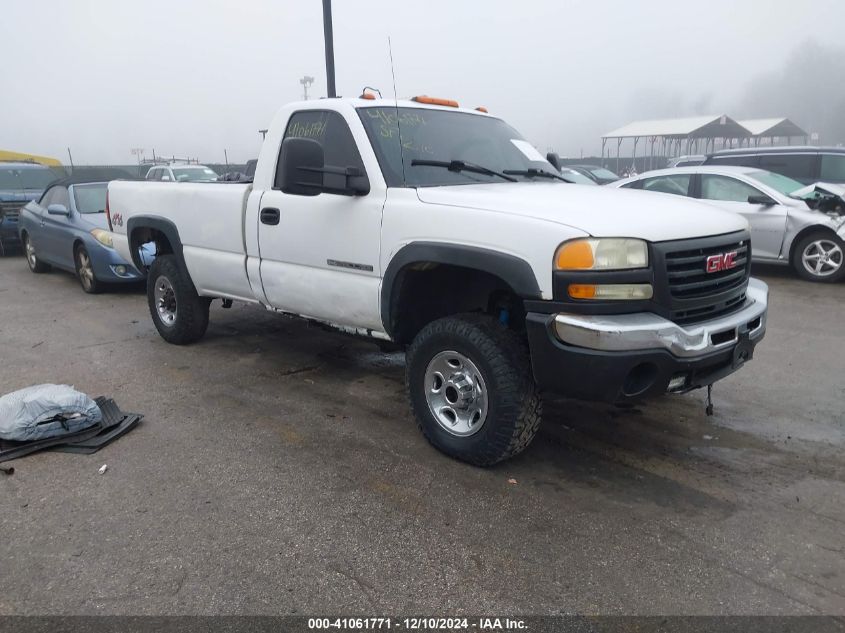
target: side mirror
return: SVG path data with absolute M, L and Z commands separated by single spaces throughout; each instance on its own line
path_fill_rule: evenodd
M 321 144 L 314 139 L 288 138 L 283 141 L 277 168 L 275 183 L 283 192 L 294 195 L 314 196 L 324 192 L 343 195 L 366 195 L 370 189 L 366 175 L 357 167 L 326 166 L 324 162 L 324 152 Z
M 56 215 L 69 216 L 70 212 L 65 205 L 58 203 L 55 203 L 48 205 L 47 210 L 49 215 Z
M 283 140 L 276 174 L 275 183 L 285 194 L 313 196 L 321 193 L 323 186 L 322 170 L 324 166 L 324 154 L 322 146 L 318 141 L 312 139 L 296 138 L 288 138 Z
M 558 154 L 554 152 L 549 152 L 546 156 L 547 161 L 554 167 L 559 171 L 561 166 L 560 163 L 560 159 Z
M 764 195 L 750 195 L 747 200 L 748 204 L 753 204 L 765 206 L 774 206 L 776 202 L 768 196 Z

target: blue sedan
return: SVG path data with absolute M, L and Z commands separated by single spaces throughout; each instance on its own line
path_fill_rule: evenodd
M 130 263 L 126 261 L 113 249 L 112 238 L 105 213 L 107 182 L 81 182 L 66 179 L 52 183 L 38 201 L 29 202 L 21 211 L 18 229 L 28 263 L 32 273 L 44 273 L 54 267 L 76 273 L 85 292 L 94 294 L 103 290 L 106 283 L 136 282 L 145 279 L 146 272 L 139 271 Z M 143 247 L 140 254 L 145 268 L 151 264 L 155 254 L 155 245 L 149 244 Z

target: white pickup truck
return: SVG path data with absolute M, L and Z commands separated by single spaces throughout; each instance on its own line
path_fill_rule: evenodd
M 479 465 L 490 465 L 522 451 L 537 433 L 541 415 L 540 389 L 592 400 L 623 401 L 707 386 L 743 366 L 765 333 L 768 288 L 751 277 L 748 223 L 739 216 L 675 197 L 561 182 L 558 172 L 508 124 L 484 111 L 459 108 L 455 102 L 421 97 L 399 102 L 361 97 L 297 102 L 280 109 L 266 135 L 252 183 L 110 182 L 107 210 L 117 250 L 142 268 L 139 246 L 155 241 L 157 256 L 148 274 L 148 302 L 152 318 L 163 339 L 176 344 L 194 343 L 205 334 L 212 299 L 245 301 L 406 348 L 407 387 L 415 419 L 428 441 L 448 455 Z

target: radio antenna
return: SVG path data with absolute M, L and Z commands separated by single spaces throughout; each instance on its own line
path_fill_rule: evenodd
M 400 116 L 398 106 L 398 99 L 397 95 L 393 57 L 391 39 L 388 35 L 388 43 L 392 77 L 394 96 L 394 102 L 398 135 L 399 139 L 400 155 L 400 160 L 402 168 L 403 186 L 407 185 L 405 171 L 404 151 L 401 133 Z

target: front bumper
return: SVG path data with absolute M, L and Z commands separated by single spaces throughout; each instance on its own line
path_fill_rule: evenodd
M 683 327 L 652 313 L 601 315 L 527 313 L 526 320 L 534 376 L 541 389 L 579 398 L 612 402 L 644 398 L 671 391 L 680 393 L 710 384 L 736 371 L 753 356 L 754 347 L 765 335 L 768 295 L 768 286 L 759 280 L 750 279 L 743 307 L 729 315 Z

